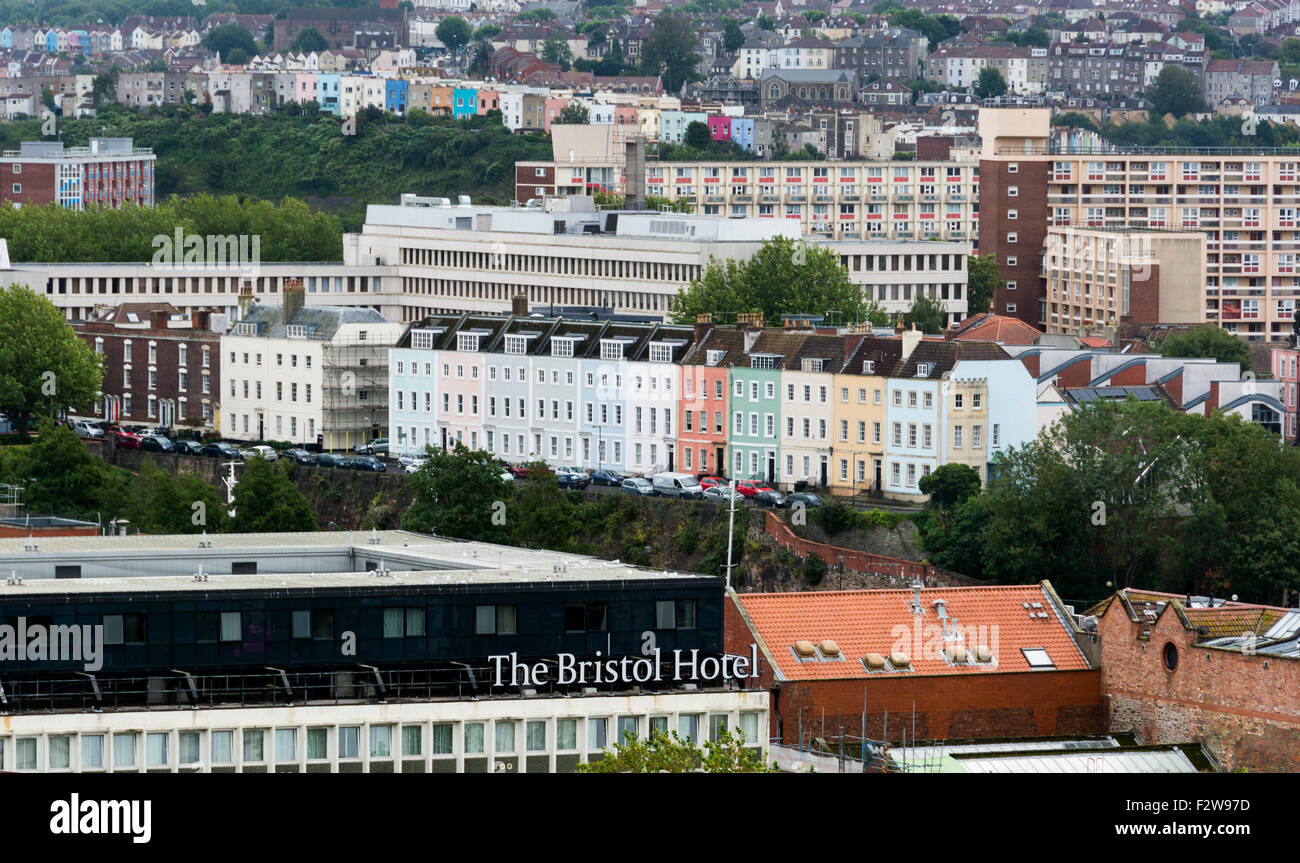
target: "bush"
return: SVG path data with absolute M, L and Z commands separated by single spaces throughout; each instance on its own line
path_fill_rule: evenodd
M 695 522 L 688 521 L 679 528 L 676 535 L 676 544 L 679 551 L 684 554 L 689 555 L 694 553 L 697 547 L 699 539 L 699 530 Z
M 806 582 L 811 586 L 816 586 L 820 584 L 827 570 L 827 566 L 821 558 L 814 554 L 811 554 L 804 558 L 803 567 L 803 576 Z
M 856 513 L 848 506 L 841 501 L 832 498 L 812 510 L 812 520 L 825 532 L 828 537 L 833 537 L 848 529 L 854 524 Z

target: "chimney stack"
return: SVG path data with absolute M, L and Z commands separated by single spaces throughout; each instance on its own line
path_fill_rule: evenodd
M 251 280 L 244 279 L 239 291 L 237 303 L 240 320 L 246 319 L 251 313 L 254 303 L 254 298 Z
M 738 317 L 738 326 L 744 335 L 744 352 L 750 352 L 764 331 L 765 323 L 761 313 L 740 313 Z
M 712 328 L 712 314 L 707 312 L 698 314 L 694 327 L 694 342 L 698 345 L 703 341 Z
M 901 337 L 902 343 L 902 347 L 901 360 L 907 360 L 915 348 L 922 340 L 923 334 L 913 326 L 912 329 L 903 332 Z
M 282 292 L 283 304 L 283 323 L 287 325 L 292 322 L 296 314 L 305 305 L 305 291 L 302 278 L 298 277 L 290 277 L 285 280 Z
M 511 301 L 511 314 L 520 317 L 527 317 L 529 313 L 528 298 L 526 293 L 519 293 L 512 296 Z
M 191 323 L 191 328 L 196 331 L 210 331 L 210 311 L 195 309 L 191 311 L 190 319 Z
M 159 329 L 164 330 L 168 328 L 169 314 L 166 310 L 154 310 L 150 312 L 150 325 L 151 329 Z

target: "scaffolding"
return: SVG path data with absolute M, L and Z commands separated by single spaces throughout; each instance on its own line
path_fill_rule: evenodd
M 351 450 L 356 446 L 388 435 L 388 369 L 390 344 L 382 339 L 352 337 L 334 339 L 323 344 L 322 445 L 326 451 Z
M 0 518 L 17 518 L 22 516 L 24 512 L 24 504 L 23 499 L 24 487 L 0 482 Z

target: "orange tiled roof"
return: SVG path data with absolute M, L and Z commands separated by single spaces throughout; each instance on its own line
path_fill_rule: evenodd
M 969 322 L 962 322 L 954 339 L 964 341 L 991 341 L 1014 345 L 1032 345 L 1042 333 L 1031 325 L 1017 318 L 986 313 L 982 318 Z
M 1047 590 L 1041 585 L 921 589 L 921 604 L 925 611 L 916 624 L 910 607 L 914 597 L 913 589 L 753 594 L 734 594 L 772 662 L 786 680 L 895 677 L 901 674 L 942 675 L 1032 671 L 1020 648 L 1044 648 L 1058 670 L 1086 670 L 1089 666 L 1059 615 Z M 944 599 L 951 628 L 964 632 L 963 646 L 972 651 L 980 642 L 994 651 L 995 663 L 952 665 L 943 656 L 942 628 L 933 602 Z M 794 656 L 791 645 L 803 639 L 819 644 L 824 639 L 834 640 L 845 657 L 843 661 L 800 662 Z M 909 654 L 914 671 L 868 672 L 860 660 L 870 652 L 887 656 L 896 649 Z M 1048 613 L 1047 618 L 1030 617 L 1030 611 Z M 1040 603 L 1039 609 L 1026 608 L 1024 603 Z

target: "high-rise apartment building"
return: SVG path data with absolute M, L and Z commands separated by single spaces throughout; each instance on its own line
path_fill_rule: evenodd
M 120 207 L 124 202 L 151 207 L 154 203 L 156 158 L 151 148 L 134 147 L 131 138 L 91 138 L 88 147 L 65 147 L 61 141 L 24 141 L 18 150 L 6 150 L 0 158 L 0 202 L 11 205 L 44 205 L 57 202 L 63 207 L 81 210 L 87 206 Z

